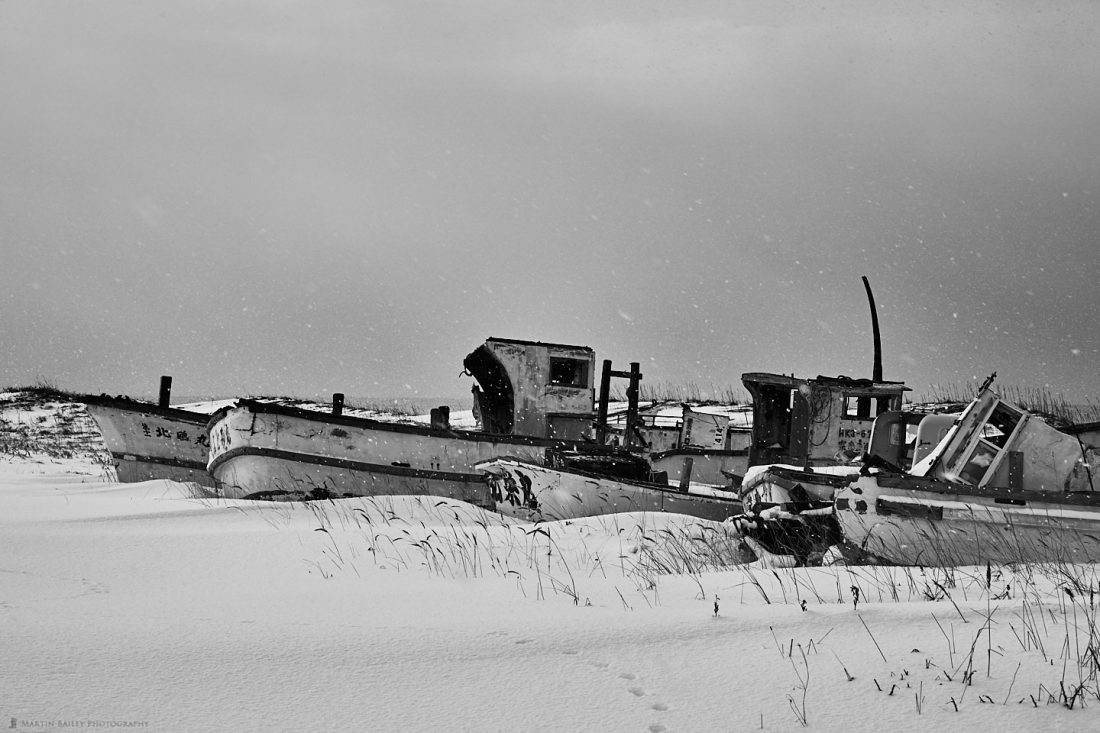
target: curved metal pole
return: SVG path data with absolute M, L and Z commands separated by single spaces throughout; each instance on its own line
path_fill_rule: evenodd
M 881 342 L 879 324 L 874 297 L 867 277 L 862 275 L 862 279 L 867 295 L 871 312 L 874 349 L 874 358 L 872 375 L 872 379 L 877 382 L 882 381 L 883 377 Z

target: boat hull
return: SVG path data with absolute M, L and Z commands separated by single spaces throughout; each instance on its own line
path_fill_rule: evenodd
M 87 410 L 98 426 L 113 460 L 118 480 L 122 482 L 136 482 L 158 479 L 197 483 L 211 488 L 215 483 L 207 470 L 208 450 L 207 424 L 209 415 L 125 399 L 88 397 L 83 400 Z
M 483 506 L 489 506 L 487 486 L 480 474 L 423 470 L 391 465 L 328 459 L 322 456 L 257 449 L 243 449 L 231 455 L 227 455 L 216 470 L 218 494 L 230 498 L 271 499 L 302 499 L 397 495 L 425 495 L 445 497 Z
M 719 522 L 738 515 L 742 509 L 741 504 L 732 493 L 710 489 L 705 493 L 693 493 L 670 486 L 605 477 L 578 471 L 556 469 L 512 459 L 497 459 L 478 466 L 489 476 L 489 483 L 496 510 L 503 514 L 529 521 L 550 521 L 637 511 L 676 513 Z
M 901 565 L 946 566 L 1044 562 L 1067 563 L 1100 562 L 1100 494 L 1022 491 L 1002 489 L 981 489 L 939 481 L 920 480 L 905 476 L 871 476 L 863 476 L 850 487 L 838 491 L 835 500 L 835 515 L 846 542 L 888 562 Z
M 238 405 L 215 413 L 210 422 L 211 448 L 208 469 L 215 479 L 218 493 L 228 498 L 317 497 L 400 495 L 431 495 L 456 499 L 491 508 L 488 485 L 474 465 L 500 455 L 519 454 L 532 461 L 545 461 L 546 449 L 561 442 L 389 422 L 315 412 L 241 400 Z

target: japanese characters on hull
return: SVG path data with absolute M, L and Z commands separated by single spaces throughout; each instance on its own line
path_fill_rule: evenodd
M 141 421 L 140 427 L 145 438 L 154 438 L 193 444 L 209 448 L 209 440 L 205 430 L 198 430 L 192 431 L 175 428 L 169 425 L 154 423 L 150 425 L 150 421 Z

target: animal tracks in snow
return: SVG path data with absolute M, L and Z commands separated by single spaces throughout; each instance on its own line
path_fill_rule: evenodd
M 650 693 L 642 683 L 638 675 L 630 671 L 622 671 L 617 674 L 617 679 L 625 682 L 625 691 L 630 695 L 639 700 L 650 697 Z M 661 713 L 670 711 L 674 708 L 663 701 L 645 701 L 649 703 L 648 708 L 654 712 Z M 585 661 L 589 666 L 602 670 L 610 670 L 612 664 L 606 661 L 589 659 Z M 645 728 L 651 733 L 665 733 L 669 730 L 664 723 L 654 722 Z M 562 654 L 573 656 L 579 655 L 582 651 L 571 648 L 562 651 Z
M 497 630 L 488 632 L 484 635 L 491 637 L 500 637 L 505 638 L 510 636 L 509 632 Z M 513 641 L 514 644 L 519 645 L 523 645 L 533 643 L 535 639 L 521 637 Z
M 640 699 L 650 696 L 648 691 L 642 684 L 631 684 L 626 687 L 626 691 L 631 695 Z M 628 683 L 635 683 L 639 682 L 638 676 L 632 672 L 624 671 L 619 674 L 618 678 Z M 649 709 L 658 712 L 665 712 L 670 710 L 671 706 L 663 702 L 657 701 L 649 704 Z M 655 722 L 646 728 L 652 733 L 663 733 L 668 730 L 663 723 Z M 602 665 L 606 667 L 610 665 Z
M 80 595 L 89 595 L 106 594 L 110 593 L 110 587 L 103 583 L 92 583 L 82 578 L 81 581 L 85 587 L 85 591 Z

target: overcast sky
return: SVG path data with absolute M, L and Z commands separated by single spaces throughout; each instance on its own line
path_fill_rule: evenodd
M 161 373 L 174 375 L 176 395 L 288 394 L 410 397 L 465 394 L 473 381 L 460 375 L 462 357 L 490 336 L 588 345 L 620 366 L 639 360 L 647 382 L 725 389 L 747 371 L 871 376 L 873 339 L 861 275 L 868 275 L 880 308 L 886 378 L 904 381 L 917 391 L 999 375 L 1003 384 L 1050 388 L 1073 398 L 1100 398 L 1100 42 L 1100 2 L 1016 2 L 538 1 L 388 2 L 8 0 L 0 3 L 0 388 L 43 380 L 79 391 L 153 395 Z

